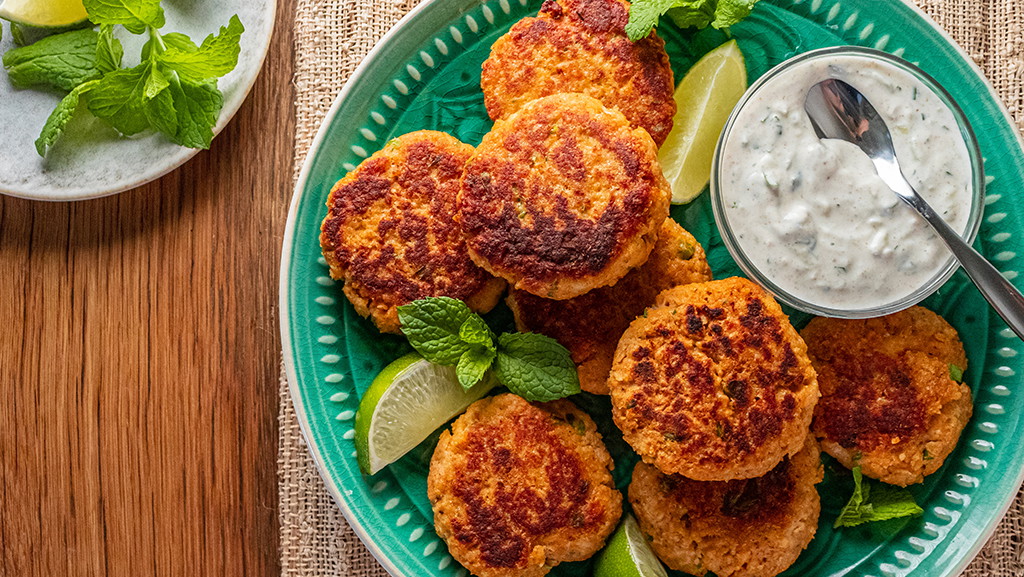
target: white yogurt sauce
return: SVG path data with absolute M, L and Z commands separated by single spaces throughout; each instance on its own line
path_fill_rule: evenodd
M 833 55 L 800 62 L 769 80 L 740 110 L 721 153 L 718 186 L 723 210 L 737 243 L 751 264 L 784 291 L 816 306 L 838 310 L 861 310 L 897 302 L 926 284 L 950 261 L 950 252 L 923 220 L 880 180 L 866 154 L 851 143 L 817 139 L 803 106 L 808 88 L 827 77 L 840 78 L 860 90 L 880 113 L 889 128 L 903 172 L 919 193 L 958 233 L 965 231 L 970 214 L 972 171 L 968 151 L 953 114 L 937 95 L 907 71 L 865 55 Z

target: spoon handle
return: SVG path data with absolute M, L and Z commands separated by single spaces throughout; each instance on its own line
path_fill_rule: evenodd
M 995 267 L 961 238 L 927 203 L 910 185 L 906 183 L 912 194 L 907 194 L 903 191 L 897 191 L 898 196 L 922 215 L 944 241 L 983 296 L 1019 338 L 1024 339 L 1024 295 L 1006 279 L 1002 275 Z

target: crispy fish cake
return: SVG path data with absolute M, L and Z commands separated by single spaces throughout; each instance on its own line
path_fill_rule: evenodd
M 756 477 L 768 472 L 785 457 L 803 448 L 818 396 L 818 385 L 803 342 L 773 298 L 756 284 L 738 277 L 723 280 L 686 285 L 664 291 L 657 297 L 656 305 L 631 324 L 618 344 L 609 381 L 614 419 L 627 441 L 645 461 L 670 474 L 681 474 L 694 480 L 715 481 Z
M 657 242 L 648 259 L 642 266 L 631 271 L 613 286 L 599 288 L 569 300 L 559 301 L 544 299 L 523 291 L 512 290 L 506 300 L 514 314 L 519 331 L 541 333 L 556 339 L 569 350 L 577 366 L 581 388 L 591 393 L 608 394 L 607 380 L 618 341 L 631 322 L 653 303 L 658 293 L 673 286 L 712 280 L 711 272 L 703 249 L 693 236 L 671 219 L 666 219 L 661 228 Z
M 937 314 L 921 307 L 912 308 L 879 318 L 856 320 L 815 318 L 802 332 L 819 379 L 822 397 L 815 411 L 814 431 L 821 440 L 822 448 L 847 467 L 860 466 L 863 474 L 887 483 L 904 486 L 923 481 L 925 476 L 936 471 L 955 447 L 961 433 L 972 413 L 971 391 L 967 385 L 953 381 L 951 365 L 962 371 L 968 366 L 965 351 L 954 328 Z
M 578 92 L 595 97 L 607 106 L 621 111 L 632 125 L 647 130 L 660 147 L 672 127 L 676 106 L 673 96 L 674 80 L 663 40 L 654 33 L 635 43 L 626 38 L 625 27 L 628 20 L 629 3 L 621 0 L 546 0 L 536 18 L 523 18 L 493 44 L 490 56 L 483 64 L 481 83 L 489 116 L 495 120 L 506 118 L 532 100 L 556 93 Z
M 614 282 L 647 259 L 668 212 L 671 190 L 661 171 L 653 141 L 644 130 L 631 128 L 621 113 L 604 108 L 595 98 L 577 94 L 558 94 L 533 101 L 507 119 L 496 123 L 466 165 L 459 197 L 459 216 L 471 257 L 477 264 L 522 290 L 550 299 L 565 300 Z
M 332 278 L 344 280 L 343 291 L 360 315 L 371 317 L 381 331 L 398 333 L 397 306 L 428 296 L 447 296 L 463 300 L 475 311 L 486 312 L 495 306 L 506 284 L 476 266 L 469 257 L 461 230 L 453 222 L 461 173 L 474 148 L 444 133 L 421 131 L 401 136 L 367 159 L 334 186 L 327 200 L 328 213 L 322 224 L 320 242 Z
M 428 495 L 433 507 L 436 532 L 445 540 L 453 557 L 477 577 L 542 576 L 560 562 L 586 560 L 600 549 L 617 524 L 622 508 L 622 497 L 615 488 L 610 472 L 614 465 L 591 418 L 566 399 L 549 403 L 530 403 L 515 395 L 504 394 L 475 402 L 453 425 L 451 432 L 443 433 L 432 459 L 428 479 Z
M 651 538 L 650 543 L 658 557 L 672 569 L 700 576 L 710 571 L 721 577 L 771 577 L 783 571 L 793 564 L 815 535 L 820 509 L 820 498 L 814 486 L 823 478 L 819 447 L 809 435 L 802 450 L 784 460 L 763 476 L 751 479 L 713 482 L 694 481 L 678 475 L 667 475 L 644 463 L 637 463 L 629 490 L 629 499 L 643 532 Z

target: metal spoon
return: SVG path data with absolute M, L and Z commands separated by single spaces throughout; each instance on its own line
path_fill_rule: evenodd
M 880 177 L 900 199 L 918 211 L 946 244 L 984 297 L 1015 333 L 1024 340 L 1024 295 L 1002 276 L 993 265 L 972 248 L 930 207 L 905 178 L 897 160 L 890 133 L 884 121 L 865 96 L 852 86 L 838 79 L 827 79 L 809 88 L 804 107 L 818 137 L 843 140 L 854 144 L 867 154 Z

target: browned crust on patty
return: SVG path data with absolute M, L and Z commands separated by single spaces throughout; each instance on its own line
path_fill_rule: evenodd
M 608 394 L 607 380 L 618 341 L 631 322 L 653 303 L 658 293 L 673 286 L 711 280 L 712 274 L 703 249 L 693 236 L 672 219 L 666 219 L 661 228 L 657 242 L 647 261 L 638 268 L 631 271 L 613 286 L 598 288 L 576 298 L 560 301 L 545 299 L 517 289 L 510 292 L 507 301 L 515 316 L 517 329 L 522 332 L 537 332 L 554 338 L 569 350 L 576 365 L 582 390 L 598 394 Z
M 522 290 L 561 301 L 613 283 L 647 259 L 661 225 L 667 216 L 671 191 L 662 174 L 653 142 L 645 131 L 631 128 L 621 113 L 604 108 L 597 100 L 580 94 L 559 94 L 533 101 L 511 117 L 494 125 L 465 167 L 459 199 L 459 216 L 471 257 L 476 263 Z
M 665 475 L 651 465 L 637 463 L 629 490 L 629 498 L 642 530 L 647 535 L 656 554 L 672 569 L 700 576 L 710 571 L 721 577 L 772 577 L 792 565 L 814 536 L 820 511 L 820 499 L 814 485 L 823 479 L 819 448 L 812 436 L 808 436 L 802 450 L 784 460 L 763 476 L 751 479 L 713 482 L 694 481 L 678 475 Z
M 696 480 L 717 481 L 761 476 L 802 447 L 818 396 L 817 382 L 803 342 L 773 298 L 756 284 L 738 277 L 688 285 L 666 290 L 657 297 L 656 306 L 634 321 L 619 342 L 609 380 L 614 419 L 627 441 L 645 461 L 668 473 L 677 473 Z
M 506 394 L 477 401 L 453 424 L 451 432 L 443 433 L 432 459 L 428 479 L 428 495 L 433 507 L 436 532 L 447 543 L 452 557 L 478 577 L 542 576 L 560 562 L 585 560 L 599 550 L 615 527 L 621 514 L 621 494 L 615 489 L 610 472 L 614 465 L 591 418 L 567 400 L 544 403 L 530 403 L 517 396 Z
M 972 413 L 971 393 L 968 385 L 951 380 L 949 364 L 967 370 L 967 357 L 955 329 L 937 314 L 922 307 L 913 308 L 879 318 L 858 320 L 816 318 L 802 331 L 812 361 L 818 373 L 822 396 L 815 413 L 814 431 L 821 438 L 822 448 L 847 467 L 860 465 L 863 475 L 901 486 L 922 482 L 925 476 L 938 470 L 955 447 L 961 433 Z
M 360 315 L 371 317 L 382 332 L 399 332 L 397 306 L 428 296 L 447 296 L 463 300 L 476 312 L 486 312 L 496 305 L 505 284 L 475 265 L 469 257 L 461 231 L 454 221 L 460 176 L 474 148 L 444 133 L 429 131 L 419 131 L 396 138 L 349 173 L 332 188 L 327 201 L 328 211 L 321 228 L 320 243 L 332 277 L 344 281 L 343 290 Z
M 523 18 L 492 45 L 490 57 L 483 64 L 481 82 L 489 115 L 494 120 L 505 118 L 532 100 L 556 93 L 576 92 L 595 97 L 607 106 L 621 111 L 632 124 L 648 131 L 659 147 L 671 130 L 676 110 L 673 75 L 663 40 L 653 33 L 638 42 L 629 41 L 625 33 L 630 3 L 618 0 L 546 0 L 536 18 Z

